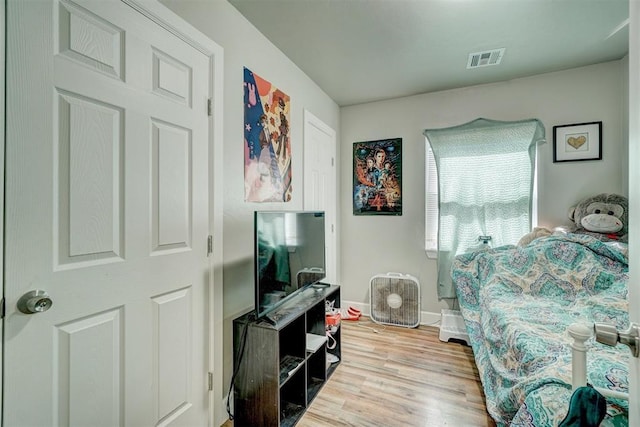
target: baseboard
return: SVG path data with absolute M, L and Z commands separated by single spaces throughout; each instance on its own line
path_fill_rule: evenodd
M 431 312 L 421 311 L 421 320 L 420 324 L 422 325 L 438 327 L 440 326 L 441 318 L 441 314 L 439 313 L 435 313 Z
M 422 311 L 421 310 L 420 325 L 428 326 L 432 326 L 439 327 L 441 319 L 441 313 L 437 313 Z M 366 316 L 370 316 L 370 308 L 369 304 L 367 304 L 345 300 L 341 300 L 341 307 L 344 308 L 353 307 L 358 309 Z
M 223 411 L 222 415 L 217 422 L 217 426 L 221 426 L 228 421 L 229 421 L 229 415 L 227 411 L 227 402 L 230 398 L 232 400 L 229 402 L 231 411 L 233 416 L 234 405 L 233 407 L 233 394 L 232 392 L 231 396 L 227 393 L 224 397 L 222 403 L 220 407 L 224 409 L 224 413 Z

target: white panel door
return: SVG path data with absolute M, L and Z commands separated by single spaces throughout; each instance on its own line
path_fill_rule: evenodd
M 336 141 L 336 132 L 312 114 L 305 110 L 304 115 L 304 210 L 320 210 L 325 211 L 326 243 L 326 262 L 327 276 L 325 280 L 328 283 L 336 284 L 337 278 L 337 248 L 336 225 L 337 210 L 336 197 L 336 168 L 335 163 Z
M 209 57 L 118 0 L 8 0 L 7 60 L 6 271 L 4 426 L 141 426 L 164 425 L 205 426 L 208 422 L 208 282 L 207 236 L 209 227 L 208 200 L 208 131 Z M 54 303 L 48 311 L 25 315 L 18 306 L 20 296 L 36 288 L 47 292 Z
M 630 7 L 629 73 L 629 179 L 630 225 L 629 244 L 630 248 L 629 267 L 630 271 L 629 290 L 629 313 L 630 321 L 640 325 L 640 259 L 635 255 L 640 245 L 640 4 L 631 0 Z M 640 426 L 640 358 L 631 358 L 630 364 L 629 395 L 629 426 Z

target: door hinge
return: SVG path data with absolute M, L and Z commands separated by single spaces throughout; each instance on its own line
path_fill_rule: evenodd
M 210 97 L 207 101 L 207 114 L 208 116 L 212 116 L 212 101 Z
M 334 159 L 332 156 L 331 161 L 331 165 L 333 168 L 334 164 Z
M 210 256 L 213 252 L 213 239 L 212 235 L 209 235 L 207 241 L 207 256 Z
M 5 299 L 3 296 L 1 300 L 0 298 L 0 319 L 4 319 L 5 317 Z
M 213 391 L 213 374 L 212 372 L 208 372 L 208 389 L 209 391 Z

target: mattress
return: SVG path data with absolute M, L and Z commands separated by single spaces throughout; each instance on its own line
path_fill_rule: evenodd
M 628 328 L 628 256 L 626 244 L 604 243 L 588 235 L 568 234 L 555 234 L 537 239 L 523 247 L 507 246 L 460 255 L 453 262 L 452 275 L 486 398 L 487 410 L 499 426 L 556 426 L 566 415 L 571 394 L 571 339 L 566 330 L 572 323 L 612 322 L 619 330 Z M 628 392 L 628 365 L 630 353 L 626 346 L 608 347 L 590 339 L 586 344 L 588 348 L 587 367 L 589 384 L 607 389 Z M 609 399 L 606 417 L 602 425 L 627 425 L 628 402 Z

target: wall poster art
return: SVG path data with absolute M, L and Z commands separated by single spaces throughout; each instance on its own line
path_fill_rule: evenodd
M 290 97 L 267 81 L 244 67 L 244 132 L 245 202 L 287 202 L 291 200 L 292 194 L 291 180 L 290 115 Z
M 402 138 L 362 142 L 354 142 L 353 147 L 353 215 L 402 215 Z

